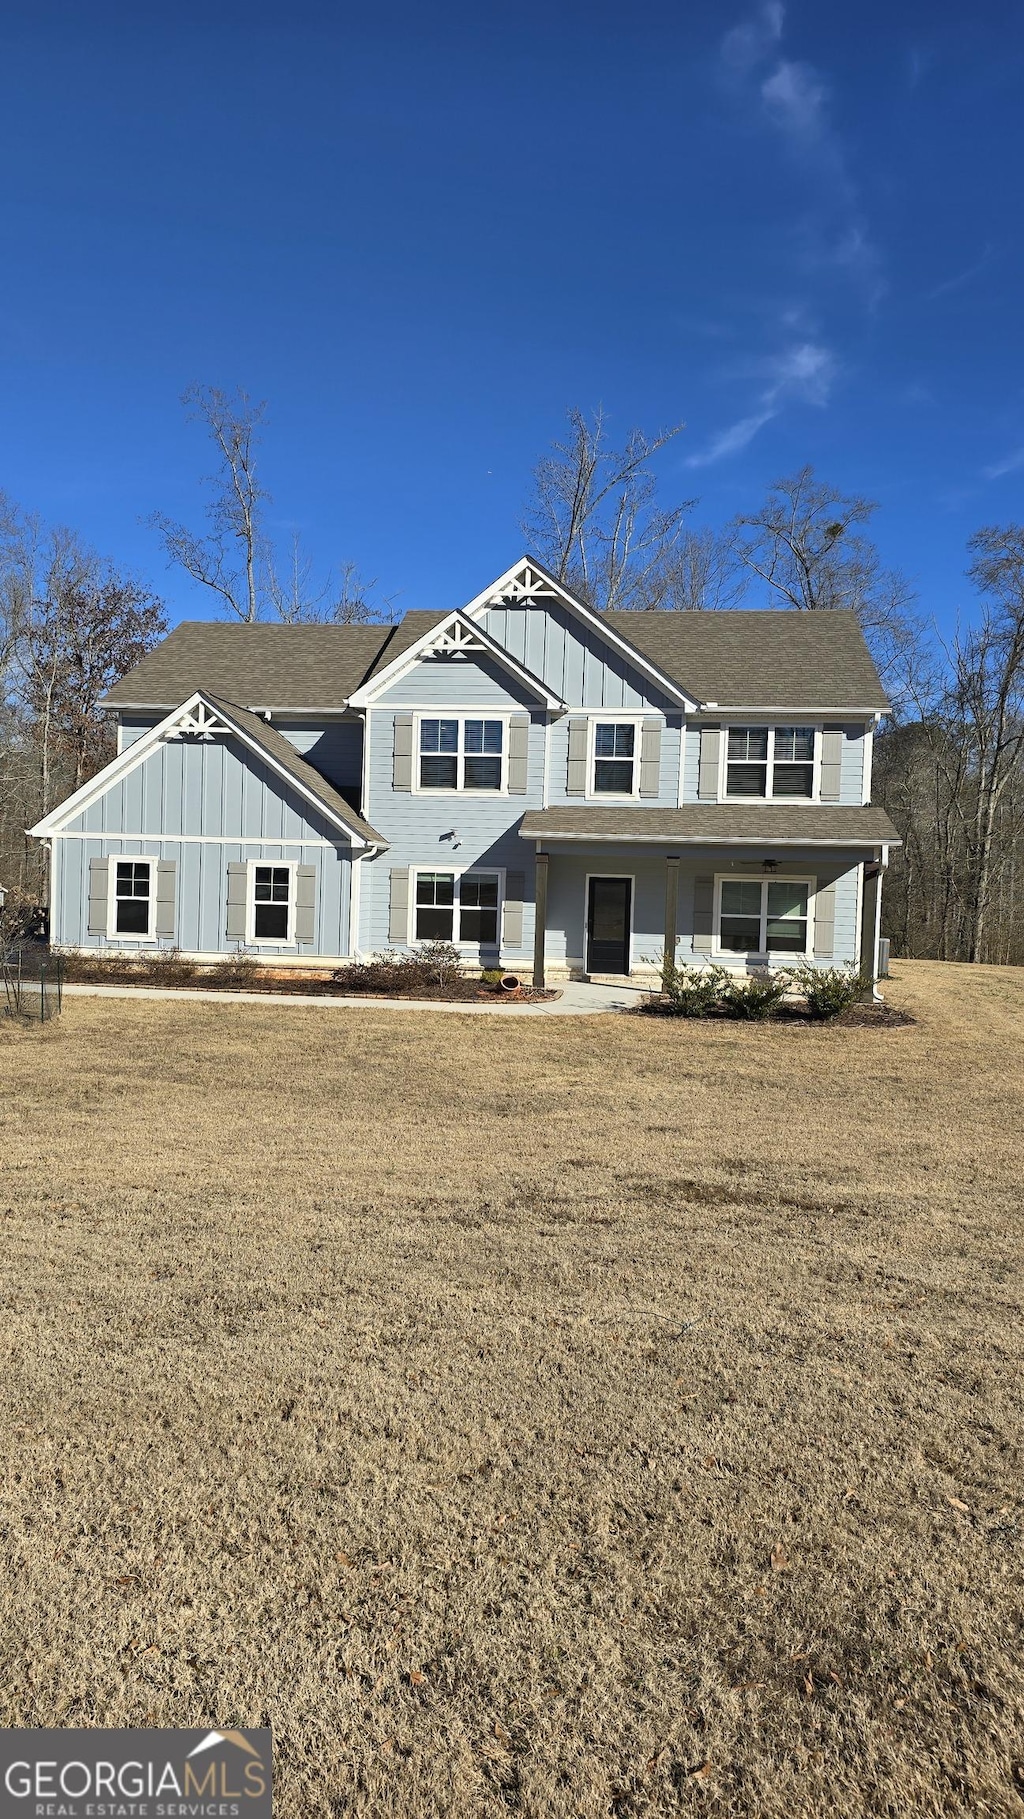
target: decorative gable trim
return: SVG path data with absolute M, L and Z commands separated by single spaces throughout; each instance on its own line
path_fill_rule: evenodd
M 370 843 L 311 788 L 282 763 L 232 715 L 228 705 L 198 690 L 192 696 L 137 739 L 55 809 L 27 831 L 32 837 L 43 838 L 61 835 L 70 821 L 145 761 L 160 744 L 181 739 L 208 740 L 217 735 L 237 738 L 249 751 L 316 809 L 317 813 L 342 831 L 353 847 L 367 847 Z
M 688 712 L 696 711 L 701 704 L 632 644 L 609 626 L 603 616 L 580 601 L 533 557 L 525 555 L 462 610 L 467 619 L 477 621 L 489 610 L 508 604 L 541 603 L 547 599 L 554 599 L 564 606 L 582 623 L 592 630 L 629 665 L 653 682 L 661 692 Z
M 463 612 L 456 610 L 428 631 L 350 696 L 348 706 L 358 708 L 368 708 L 389 688 L 422 661 L 435 656 L 446 658 L 479 655 L 488 656 L 519 682 L 536 701 L 551 711 L 563 711 L 566 704 L 539 679 L 523 666 L 497 641 Z

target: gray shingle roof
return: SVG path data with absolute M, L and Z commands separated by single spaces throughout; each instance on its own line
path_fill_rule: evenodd
M 611 628 L 699 702 L 714 702 L 723 707 L 883 711 L 888 704 L 855 615 L 847 612 L 759 611 L 616 613 L 606 615 Z M 398 625 L 336 626 L 184 622 L 104 698 L 109 706 L 175 707 L 197 688 L 210 689 L 233 701 L 282 711 L 339 711 L 352 693 L 448 615 L 413 610 Z
M 800 708 L 885 710 L 888 704 L 855 613 L 843 611 L 799 612 L 792 610 L 696 612 L 613 612 L 606 615 L 609 624 L 700 702 L 715 702 L 722 707 Z
M 666 843 L 719 843 L 736 842 L 849 845 L 900 844 L 900 837 L 886 813 L 881 807 L 801 804 L 721 804 L 707 803 L 664 809 L 636 807 L 556 807 L 525 813 L 519 830 L 522 838 Z
M 208 693 L 205 689 L 204 694 L 229 723 L 233 722 L 283 770 L 315 800 L 346 827 L 366 840 L 385 848 L 390 844 L 344 800 L 326 779 L 301 757 L 287 738 L 257 715 L 236 704 Z
M 390 625 L 338 626 L 184 622 L 105 696 L 107 705 L 174 708 L 200 687 L 246 705 L 289 710 L 340 710 L 351 693 L 359 686 L 399 628 Z

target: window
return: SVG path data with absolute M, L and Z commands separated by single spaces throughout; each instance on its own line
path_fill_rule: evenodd
M 732 727 L 727 732 L 726 794 L 730 797 L 809 799 L 813 796 L 814 780 L 815 729 L 810 727 L 781 726 L 777 727 Z
M 458 874 L 423 871 L 416 874 L 414 922 L 414 938 L 418 941 L 440 941 L 497 947 L 499 926 L 499 882 L 497 873 L 469 872 Z
M 771 879 L 763 880 L 741 880 L 729 878 L 720 882 L 719 943 L 721 951 L 747 954 L 806 953 L 808 945 L 808 908 L 810 889 L 808 881 Z
M 292 868 L 287 865 L 254 865 L 253 870 L 253 938 L 257 941 L 288 943 L 291 937 L 292 885 Z
M 114 867 L 114 908 L 113 925 L 115 933 L 150 938 L 152 933 L 151 923 L 153 910 L 151 878 L 152 874 L 151 862 L 147 860 L 116 860 Z
M 594 731 L 594 751 L 593 794 L 633 795 L 634 791 L 635 755 L 637 729 L 635 723 L 607 723 L 597 722 Z
M 423 718 L 419 724 L 419 787 L 423 790 L 501 791 L 503 783 L 504 723 L 501 719 Z

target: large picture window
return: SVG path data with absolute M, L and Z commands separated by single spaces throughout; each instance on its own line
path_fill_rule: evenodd
M 293 869 L 287 865 L 257 865 L 252 868 L 253 890 L 252 916 L 253 936 L 255 941 L 288 943 L 291 938 L 291 926 L 293 902 Z
M 803 726 L 749 727 L 728 728 L 726 766 L 726 794 L 730 797 L 788 799 L 813 798 L 814 784 L 815 728 Z
M 149 939 L 152 934 L 153 900 L 152 879 L 152 862 L 144 859 L 118 860 L 114 860 L 113 900 L 113 932 L 122 935 L 133 935 Z
M 724 878 L 719 883 L 718 944 L 722 953 L 762 954 L 805 954 L 808 950 L 808 929 L 810 885 L 807 880 L 776 879 L 752 880 Z
M 499 921 L 499 879 L 496 873 L 480 872 L 450 873 L 421 871 L 416 873 L 414 912 L 414 939 L 418 941 L 439 941 L 494 947 L 498 945 Z
M 504 779 L 505 721 L 493 718 L 425 717 L 419 721 L 419 788 L 426 791 L 501 791 Z
M 596 722 L 594 733 L 593 794 L 631 795 L 635 793 L 635 770 L 637 739 L 637 728 L 635 722 Z

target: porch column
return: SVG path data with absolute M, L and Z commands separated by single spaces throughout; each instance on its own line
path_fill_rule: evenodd
M 878 935 L 880 919 L 880 904 L 882 873 L 883 868 L 878 861 L 864 863 L 862 901 L 860 959 L 860 970 L 873 989 L 878 976 Z
M 674 963 L 676 958 L 677 936 L 679 873 L 680 859 L 679 855 L 670 855 L 666 858 L 664 955 L 666 963 Z
M 545 953 L 548 881 L 548 853 L 537 852 L 535 859 L 535 919 L 533 984 L 535 988 L 543 989 L 545 985 Z

